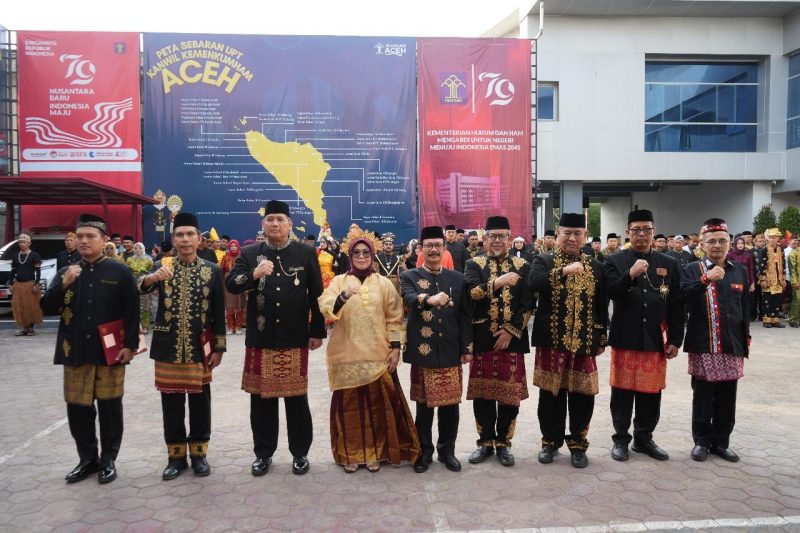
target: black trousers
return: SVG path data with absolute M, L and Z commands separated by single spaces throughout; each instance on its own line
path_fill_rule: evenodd
M 539 389 L 538 417 L 542 436 L 542 445 L 549 444 L 559 448 L 566 442 L 569 449 L 583 450 L 587 449 L 589 444 L 587 437 L 594 406 L 594 396 L 571 392 L 561 388 L 558 395 L 553 395 L 550 391 Z M 570 435 L 565 435 L 567 411 L 569 411 L 569 425 Z
M 778 318 L 782 310 L 782 306 L 783 294 L 771 294 L 768 292 L 762 292 L 762 318 Z
M 717 382 L 709 382 L 692 377 L 691 384 L 693 391 L 692 414 L 692 433 L 695 444 L 707 447 L 716 446 L 720 448 L 728 448 L 730 435 L 735 425 L 735 417 L 737 386 L 737 380 Z
M 511 447 L 511 439 L 513 438 L 519 407 L 505 404 L 492 400 L 477 398 L 473 400 L 473 410 L 478 428 L 479 438 L 477 442 L 477 446 L 502 447 Z
M 660 418 L 661 392 L 655 393 L 645 393 L 612 387 L 610 407 L 614 429 L 613 441 L 618 444 L 628 445 L 632 439 L 629 430 L 635 402 L 635 411 L 633 440 L 636 445 L 645 445 L 652 440 L 652 435 Z
M 252 394 L 250 418 L 254 442 L 254 452 L 257 457 L 266 458 L 272 457 L 277 447 L 279 427 L 278 398 L 263 398 L 257 394 Z M 288 436 L 289 450 L 293 457 L 302 457 L 307 456 L 313 439 L 313 431 L 312 420 L 307 395 L 284 397 L 285 412 Z
M 756 283 L 754 292 L 750 293 L 750 307 L 751 321 L 756 320 L 761 318 L 761 290 L 760 285 Z
M 109 460 L 116 460 L 121 444 L 123 432 L 123 415 L 122 398 L 107 400 L 97 400 L 97 409 L 94 405 L 88 406 L 81 406 L 67 403 L 67 411 L 70 430 L 76 445 L 80 460 L 92 460 L 98 458 L 98 443 L 96 435 L 95 419 L 99 413 L 100 441 L 102 450 L 99 456 L 101 464 Z
M 169 445 L 187 443 L 206 443 L 210 440 L 211 428 L 211 399 L 210 384 L 204 384 L 202 393 L 187 394 L 183 393 L 161 393 L 164 433 L 165 442 Z M 185 409 L 187 396 L 188 397 L 190 430 L 187 436 L 185 422 Z M 202 447 L 202 451 L 198 451 L 195 446 L 191 446 L 191 454 L 195 457 L 205 456 L 205 446 Z
M 436 448 L 440 456 L 451 456 L 455 454 L 455 444 L 457 436 L 459 421 L 459 404 L 438 407 L 438 437 Z M 416 402 L 416 413 L 415 424 L 420 440 L 422 456 L 429 457 L 433 456 L 434 447 L 432 437 L 432 430 L 434 414 L 434 408 L 420 402 Z

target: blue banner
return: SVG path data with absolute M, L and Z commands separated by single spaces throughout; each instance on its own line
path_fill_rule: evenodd
M 144 226 L 147 245 L 168 238 L 173 214 L 183 210 L 197 214 L 203 231 L 212 227 L 241 241 L 253 239 L 262 226 L 259 210 L 271 198 L 289 203 L 296 235 L 318 234 L 326 221 L 335 237 L 344 237 L 351 223 L 381 233 L 391 231 L 403 242 L 417 235 L 414 170 L 416 134 L 415 40 L 410 38 L 360 37 L 211 35 L 145 33 L 144 38 L 144 193 L 162 201 L 157 206 L 144 209 Z

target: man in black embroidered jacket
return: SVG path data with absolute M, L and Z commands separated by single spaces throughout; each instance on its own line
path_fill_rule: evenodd
M 666 370 L 667 360 L 675 357 L 683 339 L 684 318 L 683 305 L 680 299 L 680 270 L 676 260 L 652 249 L 653 235 L 655 228 L 652 213 L 647 210 L 635 210 L 629 214 L 627 232 L 631 240 L 631 248 L 608 256 L 604 262 L 607 293 L 614 304 L 608 343 L 611 347 L 611 411 L 614 428 L 612 458 L 619 461 L 628 460 L 629 429 L 635 401 L 637 414 L 634 420 L 633 451 L 644 453 L 657 460 L 668 460 L 668 454 L 654 443 L 652 435 L 660 417 L 661 392 L 666 386 Z
M 378 273 L 383 276 L 388 278 L 400 292 L 400 274 L 403 269 L 404 264 L 400 256 L 394 252 L 394 242 L 395 238 L 392 233 L 386 233 L 381 237 L 382 251 L 376 254 Z
M 407 344 L 403 360 L 411 365 L 411 399 L 416 401 L 416 425 L 423 453 L 415 465 L 415 472 L 425 472 L 432 461 L 433 450 L 432 429 L 434 408 L 438 408 L 438 460 L 453 472 L 462 468 L 455 454 L 455 444 L 458 428 L 463 378 L 462 365 L 472 360 L 472 333 L 470 303 L 463 275 L 458 272 L 442 268 L 441 261 L 444 245 L 444 234 L 439 226 L 423 228 L 420 238 L 424 256 L 423 267 L 406 271 L 401 274 L 402 297 L 405 305 L 410 309 L 407 328 Z
M 161 394 L 164 434 L 168 455 L 168 463 L 161 476 L 165 480 L 176 479 L 187 466 L 187 448 L 193 472 L 197 477 L 210 475 L 210 467 L 206 459 L 211 430 L 211 390 L 212 370 L 219 364 L 226 349 L 225 309 L 222 271 L 218 264 L 199 258 L 197 252 L 201 237 L 197 218 L 192 213 L 178 213 L 174 218 L 172 240 L 178 255 L 173 258 L 164 258 L 154 264 L 151 272 L 139 278 L 138 285 L 142 294 L 158 291 L 158 307 L 149 357 L 155 360 L 155 387 Z M 188 396 L 190 428 L 187 436 L 185 424 L 185 406 Z
M 701 261 L 687 265 L 682 269 L 681 296 L 690 308 L 684 348 L 688 354 L 689 370 L 693 392 L 692 413 L 692 433 L 695 445 L 690 456 L 696 461 L 705 461 L 709 452 L 734 463 L 740 459 L 729 447 L 729 438 L 734 426 L 737 382 L 743 376 L 744 358 L 748 356 L 750 339 L 749 328 L 749 280 L 747 271 L 742 264 L 726 260 L 731 244 L 726 223 L 721 219 L 714 218 L 706 221 L 700 231 L 705 258 Z
M 292 224 L 288 204 L 271 199 L 265 206 L 262 226 L 268 241 L 244 247 L 226 281 L 226 286 L 231 293 L 249 292 L 247 314 L 246 348 L 242 388 L 251 395 L 251 423 L 256 458 L 250 472 L 257 477 L 266 474 L 277 446 L 279 425 L 278 398 L 284 398 L 290 452 L 293 456 L 293 474 L 302 475 L 310 470 L 307 455 L 313 436 L 311 415 L 307 398 L 308 376 L 308 352 L 320 347 L 326 335 L 324 320 L 317 301 L 323 289 L 320 268 L 315 249 L 289 239 Z
M 68 484 L 80 481 L 99 470 L 98 481 L 105 484 L 117 478 L 115 463 L 120 447 L 123 431 L 122 397 L 124 393 L 125 365 L 131 361 L 139 345 L 139 298 L 132 273 L 124 264 L 106 259 L 103 248 L 108 239 L 104 220 L 94 215 L 83 214 L 78 217 L 76 236 L 81 262 L 60 269 L 41 302 L 42 308 L 48 313 L 61 313 L 55 352 L 55 364 L 64 366 L 64 393 L 70 430 L 78 449 L 79 463 L 66 477 Z M 123 321 L 124 336 L 118 349 L 117 364 L 109 365 L 104 354 L 103 340 L 98 327 L 119 320 Z M 99 411 L 101 451 L 98 464 L 98 445 L 94 421 Z
M 581 214 L 562 213 L 557 234 L 557 249 L 554 255 L 541 254 L 534 258 L 528 282 L 528 291 L 539 291 L 538 306 L 532 332 L 532 345 L 536 347 L 535 371 L 533 383 L 540 388 L 538 410 L 538 415 L 542 436 L 542 448 L 537 459 L 542 463 L 551 463 L 565 441 L 571 453 L 571 464 L 578 469 L 589 465 L 585 452 L 589 444 L 587 437 L 594 406 L 594 397 L 600 391 L 595 357 L 603 352 L 606 344 L 607 306 L 602 265 L 598 260 L 580 251 L 586 239 L 585 215 Z M 567 411 L 569 411 L 569 435 L 565 435 Z
M 533 304 L 533 292 L 525 289 L 530 265 L 524 259 L 508 255 L 511 244 L 510 224 L 505 217 L 488 217 L 484 237 L 486 255 L 474 257 L 466 262 L 465 279 L 473 306 L 473 360 L 470 367 L 467 398 L 472 400 L 479 438 L 477 442 L 478 447 L 469 458 L 470 464 L 482 463 L 497 451 L 498 461 L 505 466 L 512 466 L 515 461 L 510 449 L 521 401 L 528 397 L 524 359 L 524 355 L 530 351 L 527 324 Z

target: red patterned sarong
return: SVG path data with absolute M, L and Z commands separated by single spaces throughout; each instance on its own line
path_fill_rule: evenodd
M 521 401 L 528 398 L 524 354 L 504 351 L 492 351 L 475 354 L 470 366 L 467 396 L 468 400 L 479 398 L 497 401 L 506 405 L 519 406 Z
M 722 353 L 688 353 L 688 373 L 694 377 L 709 382 L 714 382 L 738 380 L 743 377 L 744 362 L 744 358 L 733 355 Z
M 665 355 L 661 352 L 649 352 L 611 348 L 610 383 L 611 387 L 645 393 L 657 393 L 666 388 L 666 371 L 667 361 Z
M 461 403 L 463 388 L 463 371 L 461 366 L 442 368 L 424 368 L 412 364 L 411 371 L 411 387 L 410 394 L 411 400 L 426 404 L 429 407 L 437 407 L 449 405 L 455 405 Z
M 548 391 L 557 396 L 562 388 L 572 392 L 588 395 L 597 395 L 599 391 L 599 382 L 596 361 L 594 357 L 579 356 L 569 352 L 537 347 L 533 380 L 535 386 Z
M 242 389 L 251 394 L 258 394 L 263 398 L 267 398 L 301 396 L 307 393 L 308 381 L 307 373 L 308 369 L 308 348 L 260 349 L 247 347 L 246 351 L 242 385 Z

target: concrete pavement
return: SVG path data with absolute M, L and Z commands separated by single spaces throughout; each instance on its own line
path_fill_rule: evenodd
M 127 369 L 124 437 L 118 462 L 119 478 L 109 485 L 99 486 L 93 477 L 74 485 L 66 485 L 62 478 L 78 461 L 68 427 L 62 391 L 62 369 L 51 364 L 56 330 L 43 330 L 35 337 L 14 338 L 13 331 L 0 331 L 0 531 L 261 531 L 265 530 L 350 531 L 506 530 L 544 528 L 572 531 L 699 529 L 721 531 L 758 529 L 800 531 L 800 462 L 796 456 L 800 433 L 800 333 L 797 329 L 765 330 L 754 323 L 753 352 L 739 386 L 737 421 L 730 445 L 743 459 L 734 465 L 711 455 L 706 463 L 695 463 L 688 457 L 692 446 L 690 428 L 691 393 L 685 353 L 671 363 L 656 440 L 672 457 L 664 464 L 634 453 L 626 464 L 612 461 L 607 354 L 599 358 L 601 385 L 590 432 L 589 467 L 580 471 L 571 467 L 565 450 L 551 466 L 537 463 L 540 436 L 536 414 L 538 390 L 529 383 L 532 397 L 523 403 L 514 440 L 515 468 L 504 468 L 493 459 L 475 467 L 466 461 L 477 439 L 470 401 L 462 403 L 457 453 L 464 471 L 452 474 L 436 461 L 426 474 L 415 474 L 410 466 L 385 467 L 375 475 L 363 469 L 349 476 L 333 463 L 330 451 L 328 417 L 330 398 L 322 349 L 311 353 L 309 394 L 314 422 L 314 443 L 310 452 L 311 472 L 305 476 L 292 476 L 284 425 L 270 474 L 256 479 L 248 471 L 253 458 L 248 395 L 240 390 L 244 336 L 229 336 L 229 350 L 212 382 L 213 433 L 209 449 L 210 477 L 194 478 L 189 471 L 175 481 L 162 482 L 159 475 L 166 462 L 159 395 L 153 388 L 153 364 L 144 353 Z M 408 366 L 400 365 L 399 373 L 408 396 Z M 526 359 L 529 381 L 533 371 L 533 356 Z

